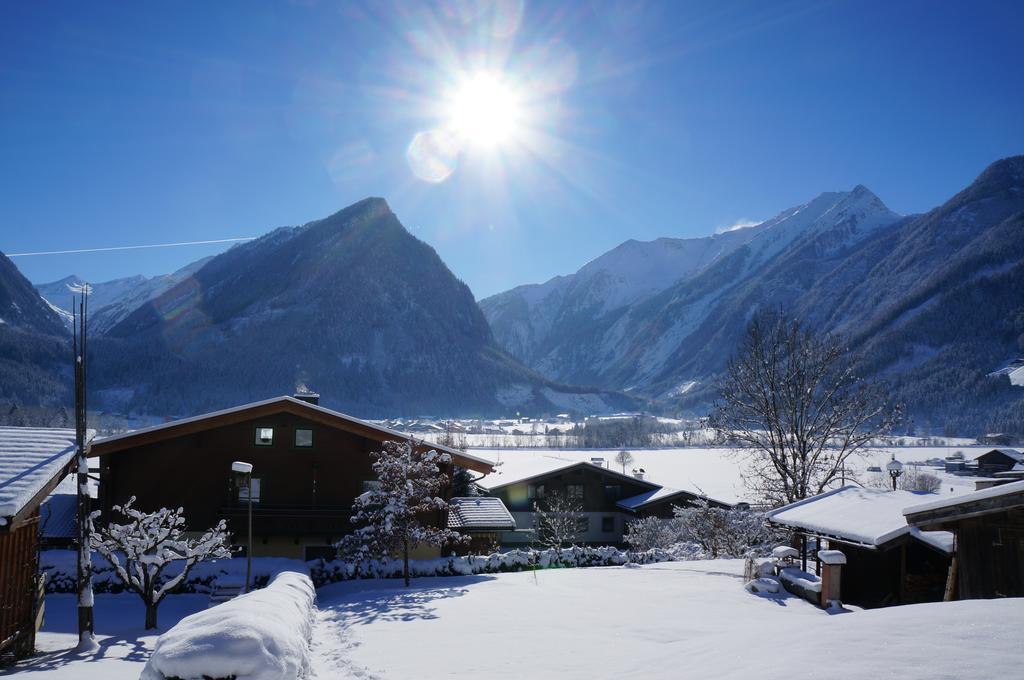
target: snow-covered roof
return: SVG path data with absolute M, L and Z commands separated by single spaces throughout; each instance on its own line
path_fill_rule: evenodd
M 603 467 L 587 461 L 569 460 L 547 456 L 530 458 L 524 457 L 514 459 L 510 458 L 497 469 L 497 474 L 488 476 L 477 482 L 479 486 L 488 490 L 492 490 L 541 476 L 545 476 L 573 468 L 587 466 L 603 473 L 639 484 L 648 486 L 654 489 L 661 488 L 656 483 L 620 473 L 614 469 Z
M 634 511 L 651 504 L 662 501 L 677 495 L 686 494 L 692 496 L 701 496 L 701 494 L 690 491 L 677 489 L 670 487 L 659 487 L 659 488 L 618 501 L 617 505 L 622 508 L 627 510 Z
M 909 515 L 957 506 L 984 500 L 1017 494 L 1024 494 L 1024 481 L 1019 481 L 992 487 L 971 493 L 964 494 L 909 506 L 904 509 L 904 515 Z
M 75 455 L 75 433 L 74 429 L 52 428 L 0 427 L 0 525 L 6 525 L 39 495 L 56 484 Z M 87 435 L 87 443 L 92 437 L 94 432 L 90 430 Z
M 996 452 L 1000 453 L 1018 463 L 1024 463 L 1024 453 L 1015 449 L 1007 448 L 998 448 L 996 449 L 991 449 L 980 455 L 974 459 L 975 461 L 986 455 Z
M 164 423 L 119 434 L 95 439 L 94 443 L 98 448 L 136 437 L 175 429 L 183 426 L 242 413 L 247 411 L 277 404 L 294 406 L 350 423 L 375 431 L 384 436 L 401 439 L 410 439 L 410 434 L 395 430 L 290 396 L 285 395 L 186 418 L 179 419 Z M 440 444 L 430 444 L 430 447 L 451 454 L 454 458 L 473 462 L 486 466 L 493 466 L 495 462 Z
M 60 539 L 73 538 L 77 536 L 77 494 L 52 493 L 42 505 L 40 512 L 40 533 L 44 538 L 53 539 Z
M 952 535 L 947 532 L 921 532 L 909 526 L 904 517 L 904 509 L 931 495 L 918 492 L 871 489 L 854 486 L 845 486 L 791 504 L 766 513 L 769 520 L 775 523 L 870 547 L 878 547 L 904 535 L 911 535 L 935 547 L 946 550 L 945 546 L 952 547 Z M 946 536 L 936 536 L 932 534 L 946 534 Z
M 514 519 L 500 499 L 491 497 L 456 497 L 451 500 L 448 521 L 449 528 L 465 530 L 496 529 L 511 531 L 515 529 L 516 525 Z

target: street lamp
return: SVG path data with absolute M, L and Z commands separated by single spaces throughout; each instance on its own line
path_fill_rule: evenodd
M 245 585 L 245 593 L 249 592 L 250 585 L 251 563 L 253 547 L 252 524 L 252 509 L 253 505 L 252 488 L 252 476 L 253 464 L 240 461 L 236 461 L 231 464 L 231 469 L 235 476 L 236 484 L 241 488 L 243 482 L 247 492 L 248 508 L 248 529 L 247 534 L 248 540 L 246 574 Z
M 894 453 L 890 462 L 886 466 L 892 480 L 892 485 L 893 491 L 897 491 L 897 480 L 903 473 L 903 465 L 900 461 L 896 461 Z

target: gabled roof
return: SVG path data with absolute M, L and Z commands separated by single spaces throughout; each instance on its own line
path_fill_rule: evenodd
M 998 448 L 989 450 L 972 459 L 976 461 L 983 456 L 995 453 L 999 453 L 1013 460 L 1017 463 L 1024 463 L 1024 453 L 1015 449 L 1007 448 Z
M 502 531 L 513 531 L 516 527 L 515 520 L 499 498 L 489 497 L 458 497 L 451 499 L 448 520 L 448 527 L 456 530 L 479 531 L 487 530 Z
M 289 396 L 281 396 L 170 422 L 98 439 L 94 442 L 90 455 L 96 456 L 109 454 L 141 445 L 198 432 L 215 427 L 233 424 L 277 413 L 289 413 L 316 422 L 348 431 L 378 441 L 411 439 L 410 435 L 362 420 L 342 413 Z M 429 447 L 451 455 L 456 465 L 479 472 L 488 473 L 493 470 L 494 462 L 442 445 L 429 443 Z
M 731 504 L 723 502 L 699 493 L 667 487 L 659 487 L 659 488 L 618 501 L 617 506 L 626 510 L 634 512 L 656 503 L 667 502 L 680 497 L 695 498 L 704 498 L 714 504 L 731 506 Z
M 0 530 L 11 530 L 33 512 L 67 473 L 74 463 L 76 448 L 74 429 L 52 428 L 0 427 Z M 92 439 L 94 431 L 87 432 L 86 445 Z
M 597 472 L 612 477 L 656 490 L 662 488 L 657 484 L 628 475 L 620 473 L 608 468 L 584 461 L 578 462 L 569 462 L 539 471 L 535 470 L 529 471 L 522 470 L 511 476 L 498 476 L 476 482 L 482 487 L 492 491 L 514 484 L 559 475 L 578 468 Z
M 845 486 L 788 505 L 768 512 L 766 516 L 773 523 L 873 549 L 877 548 L 906 535 L 913 536 L 945 552 L 952 550 L 952 536 L 947 532 L 919 532 L 908 525 L 903 515 L 904 509 L 932 495 L 918 492 L 871 489 L 854 486 Z

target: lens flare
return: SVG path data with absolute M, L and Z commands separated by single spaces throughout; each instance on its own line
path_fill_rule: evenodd
M 407 163 L 415 176 L 420 179 L 432 183 L 440 183 L 447 179 L 457 167 L 458 155 L 458 146 L 451 132 L 444 130 L 432 130 L 417 133 L 406 150 Z

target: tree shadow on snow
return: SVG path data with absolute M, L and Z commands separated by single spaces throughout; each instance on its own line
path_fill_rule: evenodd
M 148 659 L 152 651 L 138 638 L 149 635 L 159 635 L 161 631 L 140 632 L 138 636 L 111 636 L 96 640 L 99 648 L 96 652 L 79 652 L 76 648 L 38 653 L 25 659 L 12 667 L 0 670 L 0 676 L 52 671 L 71 663 L 82 663 L 86 664 L 112 658 L 129 662 L 145 663 Z M 129 647 L 127 652 L 118 649 L 116 653 L 111 652 L 115 647 Z
M 369 624 L 380 621 L 404 621 L 437 619 L 433 603 L 441 600 L 464 596 L 468 591 L 467 586 L 494 579 L 490 576 L 457 577 L 457 583 L 447 586 L 431 585 L 417 586 L 415 580 L 410 588 L 406 588 L 397 579 L 393 588 L 355 591 L 343 599 L 320 605 L 322 615 L 348 626 Z M 456 580 L 449 577 L 445 580 Z

